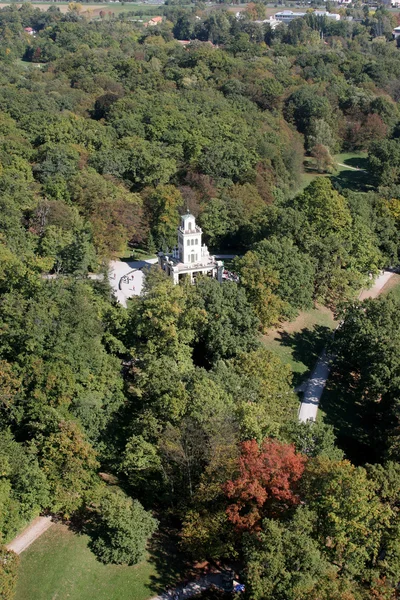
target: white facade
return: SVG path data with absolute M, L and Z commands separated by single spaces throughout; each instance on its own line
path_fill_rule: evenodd
M 283 10 L 285 11 L 278 12 L 274 15 L 274 19 L 280 22 L 286 23 L 286 24 L 297 18 L 301 18 L 305 16 L 307 14 L 303 12 L 301 12 L 295 13 L 295 12 L 288 10 Z
M 320 11 L 316 10 L 313 14 L 316 16 L 319 16 L 326 17 L 326 18 L 338 21 L 342 18 L 341 17 L 339 14 L 335 13 L 331 13 L 327 11 Z
M 197 275 L 209 275 L 222 281 L 223 263 L 216 260 L 214 256 L 211 256 L 206 245 L 202 244 L 202 229 L 196 224 L 195 217 L 188 212 L 187 214 L 182 216 L 180 224 L 178 228 L 178 246 L 173 249 L 171 254 L 159 253 L 158 258 L 159 265 L 173 280 L 176 285 L 183 278 L 188 276 L 193 283 Z
M 288 10 L 278 12 L 273 16 L 274 20 L 284 23 L 288 24 L 295 19 L 304 17 L 309 13 L 299 12 L 295 12 Z M 317 16 L 322 16 L 333 20 L 340 21 L 340 15 L 335 13 L 331 13 L 327 11 L 321 11 L 315 10 L 317 11 L 310 12 L 309 14 Z

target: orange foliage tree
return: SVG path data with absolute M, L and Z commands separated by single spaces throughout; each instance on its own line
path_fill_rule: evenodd
M 260 448 L 255 440 L 248 441 L 241 443 L 241 454 L 238 461 L 238 476 L 224 485 L 224 490 L 229 499 L 234 501 L 227 509 L 228 519 L 240 530 L 253 530 L 258 528 L 263 517 L 275 515 L 299 503 L 299 497 L 296 492 L 297 486 L 305 468 L 306 457 L 296 452 L 293 445 L 285 444 L 270 438 L 266 438 Z

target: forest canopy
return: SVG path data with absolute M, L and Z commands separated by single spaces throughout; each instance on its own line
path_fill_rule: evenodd
M 264 21 L 265 5 L 249 3 L 240 20 L 222 6 L 209 11 L 199 4 L 184 7 L 172 2 L 162 7 L 163 20 L 153 28 L 134 21 L 134 11 L 92 18 L 73 4 L 65 15 L 54 5 L 44 12 L 27 3 L 0 9 L 0 541 L 0 584 L 4 598 L 11 598 L 18 560 L 3 547 L 28 521 L 39 514 L 54 514 L 91 535 L 92 550 L 101 562 L 132 565 L 142 560 L 155 529 L 173 525 L 186 560 L 238 561 L 250 600 L 360 600 L 396 598 L 400 568 L 399 484 L 399 305 L 394 296 L 361 304 L 357 299 L 360 289 L 384 267 L 398 266 L 400 242 L 400 52 L 391 32 L 397 17 L 381 5 L 376 10 L 340 9 L 354 20 L 331 21 L 312 13 L 274 30 Z M 298 401 L 290 366 L 263 346 L 260 334 L 318 303 L 334 310 L 343 323 L 331 349 L 337 357 L 336 376 L 364 417 L 360 430 L 350 432 L 380 450 L 356 461 L 348 446 L 336 443 L 334 426 L 324 423 L 297 423 Z M 143 293 L 131 299 L 126 309 L 117 303 L 107 279 L 108 261 L 139 249 L 151 255 L 175 247 L 179 215 L 188 209 L 194 214 L 211 249 L 237 255 L 231 267 L 238 275 L 238 283 L 199 278 L 197 285 L 175 285 L 157 266 L 146 271 Z M 365 156 L 353 179 L 340 176 L 335 157 L 340 152 Z M 303 169 L 315 165 L 312 179 Z

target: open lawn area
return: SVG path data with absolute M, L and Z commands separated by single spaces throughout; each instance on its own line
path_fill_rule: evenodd
M 160 560 L 157 552 L 151 555 L 148 560 L 136 566 L 105 565 L 99 562 L 88 546 L 89 536 L 76 534 L 63 524 L 55 524 L 49 529 L 25 551 L 21 555 L 15 600 L 145 600 L 157 594 L 168 581 L 166 574 L 157 570 L 157 565 L 160 564 L 160 570 L 169 568 L 167 554 Z
M 335 155 L 334 158 L 337 168 L 335 174 L 319 173 L 315 168 L 313 158 L 307 157 L 304 162 L 304 171 L 299 189 L 296 190 L 296 194 L 300 193 L 317 177 L 330 177 L 333 182 L 344 188 L 348 188 L 357 191 L 367 191 L 371 183 L 369 173 L 366 172 L 367 166 L 367 154 L 362 152 L 356 153 L 343 153 Z
M 382 290 L 381 294 L 388 294 L 389 292 L 393 295 L 394 295 L 396 299 L 400 301 L 400 275 L 398 274 L 394 274 L 389 280 L 386 284 Z
M 316 362 L 317 358 L 335 326 L 332 312 L 324 307 L 318 307 L 311 310 L 302 312 L 294 321 L 285 323 L 281 327 L 271 330 L 266 334 L 262 336 L 262 341 L 265 346 L 279 356 L 285 364 L 290 364 L 294 374 L 294 385 L 296 386 L 306 379 Z

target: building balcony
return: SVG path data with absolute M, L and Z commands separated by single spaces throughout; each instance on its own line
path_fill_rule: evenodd
M 200 261 L 193 263 L 187 263 L 189 264 L 181 263 L 175 264 L 173 268 L 174 270 L 180 272 L 178 273 L 193 271 L 199 271 L 203 269 L 209 269 L 217 267 L 217 261 L 210 256 L 209 260 L 205 260 L 204 262 Z
M 184 229 L 181 227 L 179 227 L 179 232 L 183 233 L 184 234 L 202 234 L 202 229 L 197 225 L 195 225 L 194 229 Z

